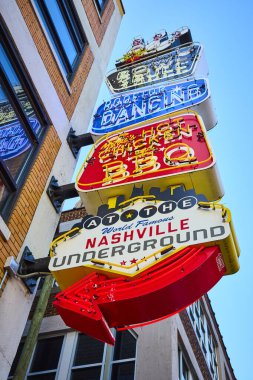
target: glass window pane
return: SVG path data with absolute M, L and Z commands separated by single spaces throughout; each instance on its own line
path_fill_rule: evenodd
M 38 340 L 31 367 L 30 372 L 44 371 L 48 370 L 57 369 L 60 355 L 63 341 L 63 336 L 59 336 L 61 337 L 56 337 Z
M 46 30 L 47 33 L 50 38 L 50 41 L 52 44 L 59 60 L 62 66 L 63 71 L 66 76 L 67 76 L 68 73 L 64 63 L 56 45 L 49 28 L 47 23 L 43 14 L 40 6 L 38 0 L 35 0 L 35 2 L 37 6 L 38 11 L 43 22 L 43 25 Z
M 8 189 L 4 184 L 2 179 L 0 175 L 0 209 L 1 211 L 6 203 L 6 201 L 9 195 L 10 195 L 10 191 Z
M 61 42 L 69 61 L 71 65 L 73 65 L 78 53 L 75 47 L 63 16 L 59 7 L 56 0 L 44 0 L 45 3 L 50 14 L 52 20 L 56 29 L 58 36 Z
M 98 7 L 100 14 L 102 12 L 105 6 L 106 0 L 96 0 L 96 3 Z
M 78 51 L 80 52 L 83 48 L 85 44 L 86 43 L 85 38 L 82 32 L 82 29 L 80 29 L 77 22 L 78 22 L 75 17 L 73 11 L 71 7 L 71 2 L 70 4 L 69 0 L 62 0 L 62 4 L 64 8 L 68 15 L 72 28 L 71 27 L 72 32 L 77 40 L 78 46 Z
M 28 380 L 55 380 L 56 376 L 56 373 L 49 373 L 47 374 L 40 374 L 32 376 L 28 376 L 27 379 Z
M 71 376 L 71 380 L 100 380 L 101 368 L 102 367 L 87 367 L 89 368 L 84 368 L 80 369 L 72 370 Z
M 30 141 L 11 104 L 4 90 L 0 84 L 0 159 L 4 160 L 6 165 L 13 177 L 17 179 L 21 173 L 24 168 L 24 164 L 32 150 L 32 146 Z
M 126 331 L 119 331 L 121 332 L 117 332 L 114 353 L 114 360 L 118 360 L 131 358 L 135 358 L 136 352 L 136 340 L 132 334 L 130 332 Z
M 9 376 L 13 376 L 19 361 L 20 356 L 24 345 L 24 342 L 21 342 L 18 347 L 18 349 L 13 362 L 11 368 L 9 375 Z
M 182 379 L 184 380 L 188 380 L 189 370 L 185 361 L 183 357 L 182 360 Z
M 29 99 L 28 98 L 13 68 L 6 54 L 2 45 L 0 43 L 0 62 L 12 86 L 15 93 L 21 104 L 22 108 L 28 119 L 29 123 L 36 135 L 39 135 L 42 129 L 41 125 L 37 117 Z
M 104 343 L 101 342 L 83 334 L 79 334 L 78 338 L 73 366 L 83 365 L 88 364 L 102 363 L 103 357 L 104 347 Z
M 134 374 L 135 366 L 135 362 L 124 362 L 126 363 L 114 364 L 113 363 L 111 380 L 134 380 Z

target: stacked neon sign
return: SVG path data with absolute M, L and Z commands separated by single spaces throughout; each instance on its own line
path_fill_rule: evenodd
M 239 250 L 231 219 L 230 211 L 218 202 L 223 195 L 216 164 L 205 130 L 215 126 L 216 120 L 212 107 L 209 85 L 207 79 L 197 76 L 205 72 L 202 46 L 189 40 L 190 32 L 188 28 L 182 28 L 182 35 L 188 38 L 182 46 L 178 40 L 181 32 L 176 32 L 177 38 L 168 42 L 164 33 L 160 35 L 162 41 L 159 45 L 159 34 L 152 46 L 159 47 L 156 52 L 144 48 L 143 39 L 138 39 L 133 45 L 133 52 L 120 59 L 116 71 L 108 75 L 108 84 L 113 93 L 120 93 L 100 106 L 94 116 L 92 131 L 97 140 L 90 152 L 77 178 L 76 186 L 89 214 L 79 225 L 52 243 L 50 269 L 63 291 L 57 295 L 54 304 L 67 325 L 113 345 L 114 341 L 110 327 L 132 327 L 150 323 L 178 312 L 196 300 L 213 287 L 224 275 L 233 274 L 239 269 Z

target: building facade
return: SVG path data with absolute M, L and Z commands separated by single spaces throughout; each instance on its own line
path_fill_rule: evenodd
M 121 0 L 0 0 L 0 174 L 0 380 L 12 379 L 30 323 L 40 290 L 40 283 L 36 296 L 31 294 L 20 279 L 8 275 L 4 267 L 7 258 L 11 256 L 19 263 L 26 246 L 36 258 L 46 257 L 55 233 L 61 233 L 71 228 L 74 222 L 84 217 L 86 210 L 80 209 L 63 213 L 59 224 L 59 216 L 45 191 L 53 175 L 61 185 L 68 184 L 71 180 L 76 163 L 66 139 L 71 127 L 79 135 L 87 130 L 124 11 Z M 51 304 L 59 288 L 53 287 L 36 346 L 31 358 L 26 378 L 36 380 L 92 379 L 107 380 L 184 380 L 234 380 L 235 376 L 210 303 L 208 296 L 202 298 L 181 313 L 157 323 L 131 330 L 114 331 L 116 342 L 114 347 L 93 339 L 66 326 Z
M 59 217 L 45 191 L 53 175 L 62 184 L 70 183 L 76 161 L 66 141 L 71 126 L 78 135 L 86 132 L 117 34 L 124 11 L 121 0 L 50 0 L 0 0 L 0 7 L 0 188 L 0 327 L 0 379 L 6 379 L 12 363 L 29 314 L 33 298 L 21 280 L 8 275 L 4 267 L 7 258 L 11 256 L 19 262 L 26 246 L 36 258 L 46 257 L 58 223 Z

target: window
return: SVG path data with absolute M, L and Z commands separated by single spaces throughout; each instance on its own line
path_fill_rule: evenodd
M 203 311 L 200 300 L 199 300 L 187 308 L 188 312 L 194 329 L 205 358 L 213 380 L 218 380 L 219 376 L 218 375 L 218 366 L 216 356 L 216 350 L 214 340 L 210 328 L 209 328 L 207 319 Z
M 218 379 L 217 363 L 215 346 L 213 338 L 211 332 L 209 328 L 207 328 L 207 334 L 208 344 L 207 355 L 209 364 L 209 368 L 214 379 Z
M 136 338 L 128 331 L 121 331 L 116 333 L 116 340 L 113 357 L 111 372 L 111 380 L 134 380 L 135 367 L 136 347 Z
M 64 336 L 56 336 L 54 337 L 44 338 L 38 340 L 37 344 L 32 357 L 26 378 L 28 380 L 55 380 L 57 372 L 64 338 Z M 8 379 L 12 379 L 18 362 L 23 344 L 20 344 L 17 354 L 12 366 Z
M 115 347 L 113 348 L 97 340 L 95 340 L 83 334 L 78 334 L 77 342 L 74 351 L 73 361 L 71 371 L 70 380 L 81 380 L 85 378 L 92 380 L 108 380 L 108 376 L 105 372 L 105 367 L 109 366 L 110 380 L 134 380 L 136 349 L 136 337 L 129 331 L 116 332 L 116 338 Z M 109 355 L 105 354 L 111 351 Z M 106 361 L 106 355 L 108 358 Z
M 86 378 L 92 380 L 100 380 L 102 372 L 102 367 L 104 363 L 105 355 L 105 344 L 97 340 L 91 338 L 83 334 L 79 334 L 78 336 L 71 373 L 70 380 L 80 380 Z
M 80 59 L 85 49 L 87 42 L 74 6 L 72 0 L 35 0 L 35 4 L 45 28 L 66 76 L 68 81 L 71 82 L 71 81 L 80 61 Z
M 102 15 L 108 0 L 95 0 L 95 3 L 97 8 L 100 15 Z
M 43 133 L 48 122 L 40 105 L 27 75 L 24 70 L 20 59 L 17 53 L 14 49 L 8 34 L 3 26 L 4 22 L 0 18 L 0 122 L 0 211 L 4 219 L 8 218 L 14 201 L 19 189 L 23 183 L 29 166 L 40 142 L 42 138 Z
M 193 377 L 189 368 L 187 364 L 184 356 L 182 351 L 180 347 L 178 347 L 178 375 L 179 373 L 178 379 L 181 380 L 193 380 Z
M 134 380 L 135 376 L 136 345 L 137 337 L 130 331 L 116 332 L 116 342 L 114 347 L 110 346 L 81 333 L 71 331 L 64 335 L 40 337 L 36 346 L 29 365 L 25 380 L 51 380 L 56 379 L 81 380 L 85 379 L 90 380 Z M 12 379 L 21 354 L 23 344 L 21 342 L 9 374 L 8 380 Z

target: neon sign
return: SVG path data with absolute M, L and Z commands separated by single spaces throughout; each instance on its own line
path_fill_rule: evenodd
M 198 247 L 188 247 L 165 259 L 155 266 L 155 270 L 151 267 L 137 278 L 127 281 L 122 275 L 112 280 L 103 274 L 91 273 L 57 295 L 53 303 L 66 325 L 102 341 L 113 345 L 115 341 L 110 328 L 133 328 L 138 327 L 161 320 L 181 311 L 205 294 L 219 281 L 226 272 L 222 255 L 218 246 L 207 247 L 202 246 Z
M 181 79 L 194 74 L 198 62 L 202 56 L 203 52 L 203 47 L 199 44 L 195 43 L 187 46 L 184 46 L 154 58 L 135 65 L 111 72 L 107 77 L 107 84 L 110 90 L 114 93 L 121 93 L 125 91 L 133 90 L 145 86 L 156 85 L 164 81 L 173 81 Z M 207 74 L 207 69 L 205 75 Z
M 117 63 L 118 70 L 109 75 L 108 82 L 113 92 L 123 94 L 103 103 L 95 114 L 91 131 L 96 137 L 108 134 L 96 142 L 77 178 L 76 186 L 89 214 L 70 231 L 57 238 L 51 245 L 49 269 L 63 291 L 56 296 L 54 305 L 67 325 L 110 344 L 115 342 L 110 327 L 123 328 L 137 327 L 175 314 L 189 305 L 208 291 L 225 275 L 233 274 L 239 270 L 239 249 L 233 227 L 229 210 L 217 201 L 223 194 L 212 153 L 205 132 L 217 124 L 211 101 L 208 81 L 201 76 L 206 75 L 201 45 L 197 44 L 184 45 L 174 50 L 166 50 L 170 44 L 167 33 L 156 34 L 148 49 L 143 38 L 135 38 L 130 52 Z M 182 44 L 177 35 L 172 44 Z M 188 80 L 175 84 L 180 78 L 188 76 Z M 134 93 L 132 91 L 142 86 L 146 88 Z M 172 86 L 165 83 L 174 80 Z
M 235 273 L 239 268 L 238 259 L 239 251 L 231 222 L 230 211 L 220 204 L 205 202 L 203 196 L 196 195 L 194 191 L 184 192 L 182 188 L 177 188 L 175 192 L 171 189 L 160 193 L 159 197 L 139 196 L 120 203 L 114 209 L 110 207 L 110 203 L 104 208 L 99 208 L 97 216 L 87 216 L 80 227 L 75 228 L 54 241 L 51 247 L 51 258 L 49 268 L 63 291 L 56 296 L 54 306 L 67 325 L 110 344 L 114 344 L 114 339 L 110 331 L 111 327 L 133 327 L 166 317 L 178 312 L 196 300 L 209 290 L 225 275 Z
M 197 79 L 171 85 L 162 86 L 126 95 L 122 95 L 105 102 L 98 108 L 93 121 L 91 132 L 95 135 L 102 135 L 120 129 L 153 120 L 160 117 L 161 118 L 173 112 L 188 108 L 196 110 L 203 118 L 204 123 L 207 130 L 212 128 L 216 125 L 216 120 L 212 110 L 212 106 L 210 102 L 210 91 L 207 79 Z
M 112 133 L 97 141 L 94 145 L 77 177 L 76 187 L 83 201 L 87 206 L 88 212 L 95 212 L 95 208 L 102 202 L 106 202 L 109 197 L 125 194 L 126 198 L 130 196 L 133 183 L 142 184 L 147 192 L 153 186 L 165 187 L 172 184 L 182 183 L 188 188 L 194 186 L 197 191 L 205 194 L 208 200 L 216 200 L 222 197 L 223 193 L 216 170 L 215 161 L 209 145 L 203 123 L 199 115 L 193 112 L 172 114 L 168 119 L 145 126 L 134 128 L 130 130 L 121 130 L 117 133 Z M 213 187 L 206 186 L 206 178 L 213 182 Z
M 109 276 L 116 274 L 129 277 L 137 276 L 145 270 L 184 247 L 198 244 L 207 245 L 219 245 L 222 252 L 228 274 L 238 270 L 238 249 L 231 225 L 230 211 L 218 203 L 206 203 L 204 195 L 196 195 L 193 190 L 185 191 L 179 186 L 176 191 L 169 188 L 162 192 L 156 190 L 156 196 L 151 195 L 155 192 L 151 189 L 149 196 L 138 196 L 120 203 L 113 208 L 108 205 L 100 206 L 97 216 L 87 216 L 83 221 L 81 228 L 77 228 L 59 238 L 52 244 L 51 259 L 49 267 L 60 286 L 64 288 L 77 280 L 93 271 L 104 272 Z
M 147 59 L 153 56 L 157 56 L 161 54 L 178 46 L 192 42 L 192 38 L 190 30 L 188 27 L 182 27 L 173 33 L 169 35 L 165 30 L 160 31 L 154 35 L 152 41 L 146 43 L 142 37 L 137 37 L 133 39 L 132 45 L 128 52 L 121 58 L 116 61 L 116 67 L 121 68 L 119 67 L 127 66 L 133 64 L 137 61 L 142 61 Z

